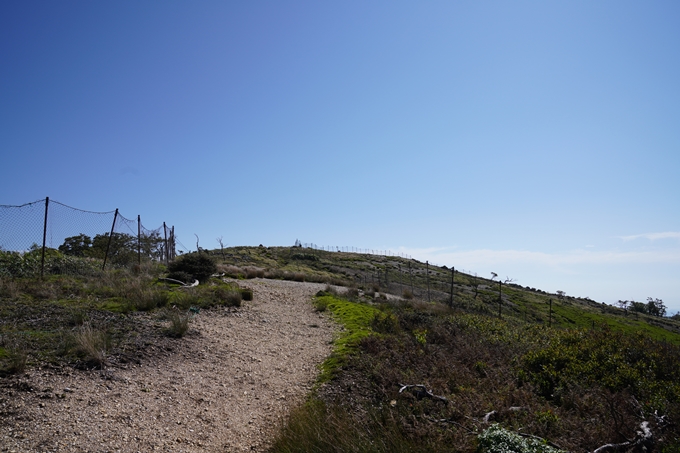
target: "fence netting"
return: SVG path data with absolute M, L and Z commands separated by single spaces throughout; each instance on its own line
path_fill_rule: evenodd
M 107 267 L 129 266 L 150 260 L 166 262 L 174 258 L 174 229 L 163 225 L 152 230 L 142 225 L 140 216 L 133 220 L 127 219 L 116 210 L 103 212 L 85 211 L 47 198 L 18 206 L 0 205 L 0 275 L 24 277 L 48 274 L 77 274 L 86 275 L 98 273 Z

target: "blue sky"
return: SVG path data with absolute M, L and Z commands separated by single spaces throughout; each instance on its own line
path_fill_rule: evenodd
M 680 309 L 680 31 L 680 3 L 670 1 L 358 2 L 53 2 L 9 1 L 0 3 L 0 204 L 16 205 L 46 197 L 86 210 L 106 211 L 118 208 L 128 219 L 140 214 L 145 225 L 172 224 L 181 242 L 191 248 L 198 234 L 202 247 L 217 247 L 217 236 L 230 245 L 288 245 L 296 241 L 392 250 L 488 276 L 492 271 L 526 285 L 612 303 L 619 299 L 662 298 L 673 312 Z

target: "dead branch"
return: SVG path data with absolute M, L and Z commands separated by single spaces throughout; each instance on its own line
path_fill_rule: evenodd
M 434 394 L 423 385 L 422 384 L 410 385 L 399 384 L 401 387 L 398 393 L 402 393 L 403 391 L 412 388 L 420 389 L 419 390 L 416 395 L 416 396 L 420 398 L 426 396 L 432 399 L 441 401 L 447 404 L 450 403 L 448 399 L 442 396 L 436 395 Z
M 437 419 L 427 416 L 423 417 L 431 422 L 438 423 L 442 423 L 451 424 L 457 426 L 462 429 L 466 431 L 468 434 L 477 435 L 477 432 L 468 428 L 462 424 L 454 420 L 450 419 L 442 418 L 444 419 Z
M 491 418 L 492 417 L 496 415 L 498 413 L 494 410 L 491 411 L 484 415 L 483 422 L 485 423 L 489 423 Z
M 199 285 L 199 281 L 198 280 L 194 280 L 193 284 L 188 284 L 178 280 L 170 278 L 159 278 L 159 280 L 162 280 L 181 284 L 182 288 L 195 287 Z
M 626 450 L 633 448 L 642 447 L 645 451 L 649 451 L 653 442 L 653 434 L 649 426 L 649 422 L 643 421 L 640 425 L 640 429 L 636 431 L 636 435 L 633 440 L 617 444 L 607 444 L 597 448 L 591 453 L 619 452 L 617 451 Z

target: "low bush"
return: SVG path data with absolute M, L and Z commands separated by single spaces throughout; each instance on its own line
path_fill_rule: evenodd
M 185 272 L 202 283 L 206 282 L 210 279 L 211 275 L 217 273 L 217 266 L 211 257 L 204 253 L 190 253 L 183 256 L 169 264 L 168 269 L 170 273 L 177 272 Z
M 241 288 L 241 294 L 242 300 L 247 301 L 252 301 L 253 299 L 253 290 L 249 288 Z
M 559 453 L 562 451 L 553 447 L 541 440 L 533 438 L 526 438 L 502 428 L 498 424 L 494 424 L 478 436 L 478 453 Z
M 291 259 L 296 260 L 317 261 L 319 261 L 319 257 L 313 254 L 305 253 L 296 253 L 292 255 L 291 254 Z
M 242 293 L 239 288 L 223 287 L 218 287 L 213 292 L 219 304 L 230 307 L 240 307 L 242 299 Z
M 149 311 L 158 308 L 164 307 L 168 303 L 169 295 L 166 291 L 150 289 L 151 288 L 145 288 L 127 296 L 129 302 L 134 310 L 141 311 Z
M 249 267 L 245 268 L 245 276 L 247 279 L 260 278 L 264 278 L 265 274 L 265 273 L 264 269 L 253 267 Z
M 180 292 L 174 292 L 172 296 L 169 301 L 170 305 L 186 310 L 193 306 L 196 307 L 201 306 L 201 297 L 198 293 L 195 288 L 182 288 Z
M 317 292 L 317 297 L 314 301 L 314 306 L 317 312 L 324 312 L 327 310 L 328 304 L 328 300 L 321 296 L 323 296 L 327 295 L 323 292 L 319 292 L 318 294 Z
M 219 272 L 224 273 L 226 276 L 237 279 L 240 278 L 245 278 L 246 274 L 245 270 L 237 266 L 220 264 L 217 267 Z
M 353 287 L 348 287 L 344 295 L 345 298 L 349 300 L 355 301 L 359 299 L 359 291 L 357 288 Z

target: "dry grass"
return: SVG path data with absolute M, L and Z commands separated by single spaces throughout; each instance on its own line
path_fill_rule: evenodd
M 86 323 L 74 334 L 74 340 L 78 351 L 84 355 L 87 362 L 95 364 L 101 367 L 106 361 L 107 353 L 110 348 L 110 338 L 104 330 L 97 329 L 93 328 L 90 324 Z
M 233 278 L 246 278 L 246 271 L 243 269 L 234 265 L 218 264 L 217 267 L 219 273 L 223 273 L 227 276 Z
M 14 340 L 16 341 L 5 342 L 4 348 L 0 348 L 0 355 L 2 366 L 0 369 L 0 376 L 4 374 L 18 374 L 25 371 L 28 359 L 28 353 L 25 346 L 22 342 Z
M 245 276 L 247 279 L 260 278 L 264 278 L 265 276 L 265 270 L 261 268 L 255 267 L 247 267 L 243 270 L 245 270 Z
M 128 285 L 121 290 L 128 302 L 134 310 L 143 311 L 149 311 L 167 305 L 169 298 L 168 292 L 150 288 L 148 282 L 145 282 L 140 279 L 136 279 L 129 282 Z
M 173 337 L 180 338 L 184 336 L 187 332 L 189 328 L 190 315 L 188 313 L 175 309 L 171 309 L 166 312 L 166 318 L 170 321 L 170 325 L 167 331 L 169 335 Z

